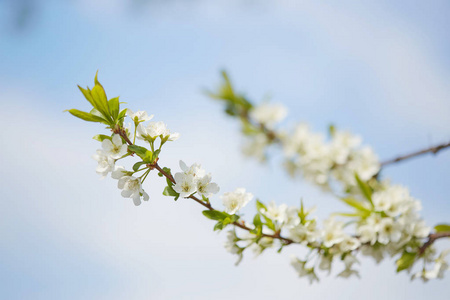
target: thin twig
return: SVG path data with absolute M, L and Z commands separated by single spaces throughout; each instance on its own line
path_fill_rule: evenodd
M 412 158 L 418 156 L 429 153 L 437 154 L 440 151 L 446 148 L 450 148 L 450 142 L 442 144 L 432 147 L 418 151 L 408 154 L 400 156 L 396 158 L 388 160 L 381 162 L 381 166 L 384 167 L 391 164 L 395 163 Z
M 436 233 L 433 233 L 428 236 L 428 240 L 420 247 L 418 252 L 419 256 L 423 254 L 427 248 L 433 244 L 436 240 L 441 238 L 450 237 L 450 232 L 440 232 Z

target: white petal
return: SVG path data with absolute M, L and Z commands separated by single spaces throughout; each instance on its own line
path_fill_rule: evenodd
M 188 172 L 189 170 L 188 166 L 181 160 L 180 160 L 179 164 L 181 169 L 182 169 L 183 172 Z
M 135 205 L 135 206 L 139 206 L 141 204 L 141 200 L 139 194 L 136 195 L 138 196 L 133 197 L 133 201 Z
M 111 141 L 108 139 L 106 139 L 102 141 L 102 148 L 107 151 L 109 151 L 113 149 L 113 145 Z
M 122 137 L 121 139 L 120 135 L 116 134 L 114 134 L 112 138 L 112 143 L 117 146 L 119 146 L 123 144 L 122 141 Z
M 129 198 L 133 193 L 133 191 L 127 190 L 123 189 L 125 190 L 122 190 L 121 195 L 126 198 Z

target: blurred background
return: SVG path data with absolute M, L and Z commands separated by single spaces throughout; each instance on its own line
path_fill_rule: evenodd
M 161 157 L 161 164 L 177 170 L 179 158 L 189 163 L 200 162 L 225 192 L 242 186 L 266 202 L 273 200 L 296 206 L 302 197 L 307 206 L 317 205 L 319 218 L 345 208 L 333 198 L 301 180 L 291 180 L 280 170 L 277 156 L 265 166 L 241 156 L 238 124 L 223 114 L 221 105 L 205 97 L 201 90 L 218 86 L 220 69 L 226 68 L 237 86 L 256 102 L 268 95 L 289 108 L 290 114 L 284 125 L 288 126 L 296 121 L 306 121 L 317 131 L 325 132 L 330 123 L 358 134 L 384 159 L 450 140 L 450 40 L 450 3 L 446 1 L 364 1 L 268 1 L 232 0 L 225 1 L 77 0 L 0 0 L 0 113 L 4 126 L 1 132 L 0 273 L 0 299 L 362 299 L 449 299 L 450 276 L 425 284 L 420 281 L 411 282 L 407 274 L 396 274 L 392 259 L 377 265 L 370 259 L 362 259 L 359 268 L 362 278 L 344 279 L 322 276 L 319 284 L 309 285 L 306 279 L 299 279 L 289 263 L 289 253 L 302 254 L 302 249 L 294 246 L 286 248 L 281 255 L 269 250 L 255 260 L 250 252 L 238 267 L 234 267 L 235 258 L 222 247 L 226 236 L 212 231 L 213 222 L 201 216 L 201 207 L 188 200 L 175 201 L 161 195 L 165 181 L 153 174 L 147 179 L 145 187 L 151 200 L 136 208 L 130 199 L 122 198 L 113 179 L 99 180 L 92 155 L 100 144 L 91 137 L 102 132 L 102 126 L 81 121 L 62 111 L 70 108 L 87 109 L 88 105 L 75 85 L 92 86 L 96 69 L 109 97 L 119 96 L 134 110 L 146 110 L 181 135 L 180 140 L 167 146 Z M 382 174 L 393 182 L 408 186 L 413 196 L 423 201 L 423 216 L 430 226 L 450 220 L 449 182 L 450 152 L 444 150 L 436 156 L 428 155 L 386 168 Z M 437 244 L 440 249 L 450 246 L 450 242 L 441 240 Z M 243 211 L 250 215 L 255 211 L 252 204 Z

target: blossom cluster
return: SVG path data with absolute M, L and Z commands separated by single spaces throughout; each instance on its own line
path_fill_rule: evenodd
M 366 181 L 370 179 L 378 173 L 380 169 L 380 164 L 377 157 L 371 148 L 367 146 L 361 146 L 362 141 L 360 137 L 353 135 L 347 131 L 331 130 L 331 140 L 326 142 L 324 137 L 320 134 L 311 132 L 306 124 L 299 124 L 294 129 L 292 133 L 281 133 L 281 142 L 284 152 L 286 160 L 285 165 L 291 174 L 295 174 L 298 171 L 302 173 L 304 177 L 320 186 L 328 186 L 331 180 L 336 180 L 342 183 L 346 188 L 355 186 L 356 182 L 354 174 L 358 174 L 362 181 Z
M 216 222 L 213 230 L 222 230 L 228 226 L 234 226 L 228 233 L 225 248 L 242 259 L 245 250 L 250 249 L 258 255 L 270 248 L 278 248 L 278 252 L 288 245 L 296 244 L 310 250 L 304 259 L 293 256 L 291 263 L 300 277 L 306 277 L 311 283 L 319 280 L 317 270 L 330 274 L 334 262 L 341 261 L 345 268 L 336 276 L 347 278 L 360 275 L 354 265 L 359 264 L 358 254 L 372 257 L 378 262 L 387 256 L 396 257 L 397 271 L 412 271 L 416 261 L 423 260 L 423 269 L 412 274 L 412 279 L 419 278 L 425 281 L 436 278 L 442 278 L 449 265 L 445 258 L 450 252 L 445 250 L 438 255 L 431 239 L 431 228 L 420 218 L 421 203 L 411 196 L 407 188 L 377 180 L 381 165 L 370 147 L 362 147 L 361 138 L 346 132 L 331 128 L 329 142 L 320 134 L 312 133 L 306 124 L 297 125 L 292 132 L 277 130 L 276 125 L 285 118 L 287 111 L 282 105 L 266 103 L 255 107 L 245 97 L 235 94 L 226 76 L 226 84 L 222 91 L 223 95 L 213 96 L 227 101 L 227 113 L 241 118 L 244 131 L 251 141 L 244 150 L 247 154 L 265 158 L 267 146 L 276 143 L 283 149 L 286 167 L 292 174 L 301 173 L 306 178 L 322 187 L 329 189 L 334 181 L 341 182 L 344 188 L 339 199 L 352 208 L 354 212 L 334 214 L 321 223 L 312 215 L 314 208 L 306 209 L 302 201 L 300 207 L 277 204 L 273 201 L 266 205 L 256 199 L 256 213 L 251 222 L 242 221 L 240 211 L 255 197 L 242 187 L 220 195 L 224 211 L 215 209 L 210 198 L 220 190 L 218 184 L 212 181 L 212 177 L 197 162 L 189 166 L 182 161 L 178 162 L 181 170 L 172 175 L 170 168 L 161 168 L 158 164 L 163 144 L 179 139 L 179 134 L 171 132 L 163 122 L 149 122 L 155 117 L 144 111 L 121 110 L 118 98 L 107 99 L 104 91 L 96 76 L 94 89 L 80 89 L 93 108 L 89 113 L 74 109 L 68 110 L 71 114 L 86 121 L 104 124 L 112 131 L 111 135 L 98 135 L 93 138 L 101 142 L 101 147 L 93 157 L 97 162 L 96 172 L 104 179 L 109 173 L 115 179 L 123 197 L 132 199 L 136 206 L 150 198 L 143 188 L 143 183 L 151 171 L 157 169 L 159 177 L 165 177 L 167 184 L 162 194 L 176 199 L 189 197 L 204 206 L 203 215 Z M 139 159 L 128 169 L 116 163 L 120 160 L 132 157 Z M 435 232 L 445 232 L 445 236 L 450 236 L 450 225 L 442 224 L 435 227 Z M 126 129 L 123 122 L 127 116 L 132 121 Z M 136 145 L 136 139 L 143 141 L 145 146 Z M 237 229 L 244 231 L 238 235 Z
M 180 167 L 183 172 L 174 173 L 176 174 L 174 176 L 176 183 L 172 188 L 182 197 L 188 197 L 193 194 L 196 193 L 202 197 L 209 198 L 213 194 L 218 193 L 220 188 L 217 184 L 211 181 L 212 179 L 211 174 L 206 174 L 205 170 L 201 168 L 201 165 L 195 163 L 189 167 L 182 161 L 180 161 Z
M 380 170 L 380 164 L 377 157 L 371 148 L 367 146 L 362 146 L 362 139 L 346 131 L 337 130 L 332 127 L 330 131 L 330 140 L 326 141 L 325 137 L 321 134 L 312 132 L 307 124 L 302 123 L 295 126 L 292 131 L 276 130 L 275 125 L 283 120 L 286 115 L 287 110 L 283 105 L 264 103 L 251 109 L 249 115 L 261 127 L 270 130 L 271 138 L 266 130 L 257 131 L 247 135 L 249 140 L 243 147 L 244 154 L 264 160 L 266 156 L 266 149 L 276 139 L 283 150 L 285 161 L 284 165 L 289 174 L 293 175 L 300 173 L 308 180 L 320 186 L 328 188 L 332 180 L 341 182 L 345 188 L 354 187 L 356 183 L 354 173 L 358 174 L 362 180 L 367 181 L 376 175 Z

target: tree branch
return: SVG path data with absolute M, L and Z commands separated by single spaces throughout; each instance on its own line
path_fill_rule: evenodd
M 264 237 L 268 237 L 281 240 L 286 245 L 290 244 L 295 243 L 293 240 L 283 237 L 278 234 L 274 234 L 272 235 L 263 233 L 262 236 Z M 216 211 L 209 202 L 206 202 L 199 199 L 196 196 L 192 195 L 188 196 L 190 197 L 186 197 L 195 201 L 208 209 L 212 211 Z M 156 169 L 173 183 L 176 184 L 176 183 L 172 175 L 166 172 L 156 163 L 154 166 Z M 246 226 L 245 224 L 237 222 L 232 223 L 232 224 L 242 229 L 247 231 L 251 231 L 252 229 Z
M 413 157 L 430 152 L 435 153 L 445 148 L 450 147 L 450 141 L 449 143 L 440 145 L 427 149 L 412 153 L 408 155 L 402 156 L 392 160 L 382 163 L 382 166 L 393 163 Z M 427 248 L 433 244 L 436 240 L 441 238 L 450 237 L 450 232 L 440 232 L 438 233 L 433 233 L 428 236 L 428 240 L 419 248 L 418 254 L 422 255 Z M 288 238 L 282 237 L 278 231 L 277 233 L 273 234 L 266 234 L 262 233 L 262 236 L 280 240 L 286 245 L 292 244 L 296 242 Z M 156 169 L 164 176 L 169 179 L 172 183 L 176 184 L 176 182 L 172 175 L 166 172 L 156 162 L 152 167 Z M 209 202 L 202 201 L 195 196 L 190 194 L 189 198 L 195 201 L 209 210 L 216 211 Z M 127 136 L 125 131 L 120 128 L 113 131 L 122 136 L 126 142 L 130 145 L 132 145 L 132 143 Z M 234 222 L 233 225 L 242 229 L 250 232 L 252 229 L 248 227 L 242 222 Z M 264 132 L 272 139 L 276 139 L 276 135 L 268 129 L 261 125 Z M 241 117 L 243 117 L 250 121 L 247 114 Z
M 381 166 L 384 167 L 391 164 L 405 160 L 418 156 L 429 153 L 437 154 L 440 151 L 446 148 L 450 148 L 450 142 L 442 144 L 432 147 L 418 151 L 408 154 L 392 159 L 381 162 Z
M 441 238 L 450 237 L 450 232 L 440 232 L 436 233 L 433 233 L 428 236 L 428 240 L 420 247 L 418 253 L 420 257 L 430 245 L 431 246 L 436 240 Z
M 436 154 L 443 149 L 450 148 L 450 142 L 440 144 L 429 148 L 417 151 L 388 160 L 386 160 L 380 163 L 381 167 L 383 167 L 405 160 L 418 156 L 429 153 Z M 254 126 L 259 127 L 266 136 L 271 141 L 279 142 L 279 141 L 275 132 L 269 129 L 263 124 L 256 122 L 256 123 L 249 117 L 248 111 L 241 112 L 241 118 L 242 118 Z

